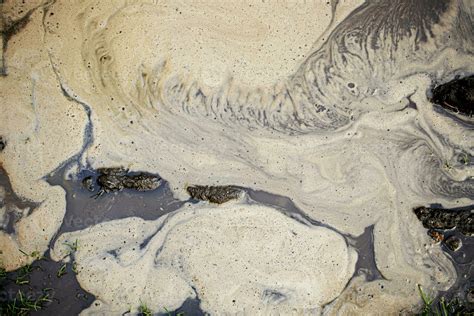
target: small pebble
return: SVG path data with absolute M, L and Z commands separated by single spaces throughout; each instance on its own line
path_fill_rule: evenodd
M 432 230 L 428 230 L 428 235 L 437 243 L 443 241 L 444 237 L 445 236 L 441 233 L 437 231 Z
M 448 248 L 452 251 L 456 251 L 460 249 L 462 245 L 462 244 L 461 240 L 457 237 L 453 236 L 449 236 L 451 237 L 446 238 L 444 242 Z
M 82 184 L 84 188 L 91 192 L 93 192 L 95 189 L 93 180 L 92 176 L 87 176 L 89 177 L 85 177 L 82 181 Z

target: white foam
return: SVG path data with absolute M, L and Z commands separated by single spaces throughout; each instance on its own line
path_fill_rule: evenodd
M 75 258 L 79 268 L 78 279 L 84 289 L 95 294 L 104 311 L 116 310 L 124 313 L 131 305 L 134 309 L 142 302 L 155 311 L 178 308 L 187 297 L 200 296 L 202 309 L 215 314 L 229 313 L 234 314 L 243 312 L 248 314 L 277 312 L 281 313 L 319 311 L 322 305 L 334 299 L 343 289 L 353 273 L 357 256 L 340 235 L 326 228 L 309 226 L 299 223 L 276 210 L 263 206 L 228 203 L 222 206 L 188 205 L 172 214 L 151 222 L 133 218 L 108 222 L 80 232 L 63 234 L 56 243 L 52 256 L 58 261 L 70 250 L 65 244 L 77 240 L 79 245 Z

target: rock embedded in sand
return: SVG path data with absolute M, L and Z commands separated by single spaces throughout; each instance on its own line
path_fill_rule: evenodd
M 100 187 L 98 195 L 111 192 L 120 191 L 124 189 L 130 189 L 140 191 L 151 191 L 157 189 L 161 183 L 161 179 L 159 176 L 148 173 L 141 172 L 136 174 L 130 173 L 125 168 L 102 168 L 98 169 L 99 175 L 97 179 L 97 183 Z
M 474 210 L 472 209 L 465 210 L 445 209 L 441 209 L 422 207 L 414 208 L 414 212 L 425 228 L 429 229 L 446 230 L 455 228 L 463 234 L 471 237 L 474 233 Z
M 461 239 L 455 236 L 450 236 L 444 240 L 445 245 L 452 251 L 456 251 L 460 249 L 462 245 L 462 243 Z
M 430 101 L 441 106 L 449 111 L 459 113 L 464 115 L 471 116 L 474 114 L 474 74 L 463 78 L 459 78 L 437 86 L 432 90 L 432 96 Z
M 212 203 L 221 204 L 227 202 L 231 200 L 237 199 L 241 197 L 243 190 L 235 186 L 213 186 L 195 185 L 186 187 L 187 191 L 193 199 L 208 201 Z
M 442 242 L 444 239 L 444 234 L 440 232 L 435 230 L 429 229 L 427 233 L 436 243 Z
M 82 180 L 82 184 L 84 188 L 90 192 L 93 192 L 95 190 L 94 181 L 93 177 L 91 176 L 87 176 Z

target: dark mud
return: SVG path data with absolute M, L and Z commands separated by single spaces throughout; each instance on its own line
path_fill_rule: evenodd
M 465 311 L 458 315 L 471 315 L 474 310 L 474 302 L 473 298 L 474 288 L 474 265 L 472 264 L 474 253 L 474 238 L 465 236 L 459 232 L 453 230 L 445 231 L 445 241 L 440 244 L 441 248 L 448 254 L 457 272 L 457 278 L 453 286 L 449 290 L 439 292 L 433 304 L 439 304 L 443 298 L 447 302 L 454 300 L 458 302 L 459 307 Z M 451 240 L 458 240 L 460 243 L 458 249 L 452 249 Z
M 469 207 L 465 209 L 447 209 L 437 208 L 417 207 L 414 211 L 419 220 L 420 220 L 425 228 L 432 230 L 446 230 L 455 229 L 467 236 L 474 236 L 474 207 Z
M 449 111 L 471 117 L 474 113 L 474 75 L 472 75 L 467 77 L 455 79 L 449 82 L 437 86 L 433 89 L 431 98 L 430 99 L 431 102 L 441 106 Z
M 414 209 L 415 214 L 422 223 L 424 227 L 428 229 L 428 233 L 435 242 L 440 243 L 440 247 L 446 252 L 453 263 L 457 273 L 457 279 L 454 285 L 447 291 L 439 292 L 434 304 L 440 303 L 441 297 L 447 301 L 457 300 L 464 310 L 474 311 L 474 301 L 471 296 L 474 291 L 474 266 L 472 263 L 474 256 L 474 240 L 473 235 L 474 223 L 473 218 L 474 212 L 472 206 L 455 209 L 445 209 L 435 205 L 432 207 L 419 207 Z
M 94 179 L 99 179 L 103 174 L 100 170 L 84 170 L 72 179 L 64 180 L 62 174 L 58 173 L 48 180 L 49 184 L 61 186 L 66 192 L 67 209 L 63 223 L 57 235 L 67 232 L 76 231 L 104 222 L 133 216 L 140 217 L 146 220 L 154 220 L 161 216 L 180 208 L 184 205 L 185 201 L 181 201 L 174 198 L 167 182 L 162 180 L 158 175 L 148 173 L 146 177 L 155 187 L 159 180 L 159 186 L 149 191 L 125 187 L 118 191 L 109 192 L 109 194 L 103 194 L 98 198 L 102 189 L 98 184 L 92 187 L 84 186 L 84 179 L 91 179 L 92 183 Z
M 120 191 L 124 189 L 128 189 L 140 191 L 151 191 L 156 189 L 160 186 L 161 179 L 159 176 L 148 173 L 138 172 L 140 173 L 129 173 L 129 171 L 121 167 L 119 168 L 102 168 L 97 170 L 99 174 L 97 178 L 96 182 L 99 187 L 99 196 L 105 193 Z M 92 177 L 88 177 L 84 178 L 83 183 L 89 191 L 94 191 Z
M 212 203 L 221 204 L 227 202 L 231 200 L 238 199 L 242 194 L 242 190 L 235 186 L 213 186 L 195 185 L 193 186 L 188 186 L 186 190 L 192 198 L 204 201 L 208 201 Z
M 73 263 L 67 263 L 57 262 L 47 259 L 48 255 L 35 261 L 30 265 L 8 273 L 3 277 L 0 278 L 0 315 L 42 315 L 46 316 L 53 315 L 77 315 L 84 309 L 93 304 L 95 297 L 81 288 L 75 276 L 75 267 Z M 175 311 L 156 315 L 174 316 L 183 313 L 187 316 L 201 316 L 206 314 L 199 307 L 200 299 L 188 299 Z M 15 313 L 9 313 L 7 308 L 11 308 L 12 304 L 15 298 L 19 306 L 19 292 L 29 300 L 31 304 L 37 304 L 38 310 L 30 307 L 28 313 L 20 314 L 18 309 Z M 131 313 L 124 313 L 124 315 L 131 315 Z
M 461 239 L 455 236 L 451 236 L 447 238 L 444 241 L 445 244 L 449 249 L 450 250 L 454 252 L 460 249 L 462 245 L 462 243 Z
M 47 253 L 44 258 L 39 259 L 35 261 L 30 265 L 21 268 L 15 271 L 7 273 L 0 281 L 0 315 L 63 315 L 67 312 L 68 315 L 77 315 L 85 308 L 89 306 L 95 300 L 93 296 L 82 290 L 76 279 L 73 265 L 69 263 L 65 264 L 48 259 L 49 255 Z M 36 303 L 39 308 L 35 311 L 31 305 L 28 312 L 16 310 L 8 313 L 8 307 L 11 310 L 13 302 L 16 299 L 18 306 L 20 293 L 30 301 Z

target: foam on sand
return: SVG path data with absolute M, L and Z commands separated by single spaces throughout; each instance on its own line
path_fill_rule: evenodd
M 52 257 L 58 261 L 70 251 L 67 244 L 78 240 L 78 250 L 74 255 L 79 270 L 78 279 L 83 288 L 95 294 L 100 303 L 99 307 L 91 307 L 91 313 L 98 310 L 124 312 L 131 306 L 138 307 L 141 301 L 154 311 L 165 311 L 163 307 L 176 309 L 189 297 L 200 296 L 202 309 L 215 314 L 244 312 L 249 314 L 276 312 L 282 313 L 320 311 L 322 306 L 337 297 L 353 274 L 357 255 L 346 243 L 343 237 L 327 228 L 310 226 L 298 222 L 269 207 L 231 203 L 219 206 L 187 205 L 174 213 L 149 222 L 136 218 L 112 221 L 78 232 L 64 234 L 56 243 Z

